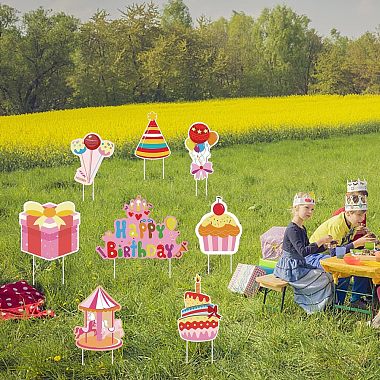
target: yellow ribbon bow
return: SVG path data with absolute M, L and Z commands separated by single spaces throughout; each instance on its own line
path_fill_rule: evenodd
M 55 222 L 59 229 L 62 225 L 66 225 L 65 221 L 60 217 L 71 215 L 75 212 L 75 207 L 74 203 L 70 201 L 66 201 L 59 204 L 55 207 L 44 207 L 39 202 L 29 201 L 24 204 L 24 210 L 27 215 L 36 216 L 40 217 L 34 222 L 34 225 L 39 225 L 40 229 L 44 223 L 48 218 L 52 218 Z

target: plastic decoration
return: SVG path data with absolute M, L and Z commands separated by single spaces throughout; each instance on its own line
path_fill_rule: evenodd
M 211 298 L 206 294 L 201 293 L 201 278 L 198 274 L 195 278 L 195 292 L 187 291 L 184 295 L 185 308 L 181 310 L 181 318 L 178 319 L 178 330 L 181 338 L 186 341 L 186 364 L 188 361 L 188 342 L 200 342 L 211 341 L 211 362 L 213 362 L 213 341 L 217 336 L 219 329 L 219 324 L 221 317 L 218 311 L 218 305 L 211 303 Z
M 98 134 L 94 133 L 91 133 L 86 135 L 83 139 L 79 138 L 71 142 L 71 151 L 80 158 L 81 167 L 77 169 L 74 179 L 77 182 L 82 184 L 82 196 L 84 201 L 84 186 L 93 185 L 92 192 L 92 198 L 94 201 L 94 180 L 97 173 L 104 158 L 112 156 L 114 152 L 114 143 L 107 140 L 102 140 Z
M 238 251 L 242 231 L 242 227 L 235 215 L 227 211 L 227 205 L 223 202 L 221 197 L 217 195 L 216 200 L 212 205 L 210 213 L 205 214 L 197 225 L 195 231 L 199 241 L 201 252 L 208 255 L 208 274 L 210 270 L 210 255 L 230 255 L 230 271 L 232 274 L 232 255 Z
M 153 112 L 149 112 L 148 117 L 149 123 L 135 151 L 135 156 L 144 160 L 144 181 L 146 178 L 146 160 L 155 160 L 162 159 L 162 175 L 164 180 L 165 172 L 164 159 L 170 155 L 171 153 L 170 149 L 166 142 L 164 137 L 156 121 L 157 119 L 157 114 Z
M 62 258 L 62 283 L 64 283 L 64 257 L 79 250 L 79 235 L 80 213 L 76 212 L 74 202 L 66 201 L 59 204 L 51 203 L 41 204 L 33 201 L 29 201 L 24 204 L 24 211 L 19 214 L 19 223 L 21 226 L 21 251 L 29 254 L 33 256 L 33 286 L 35 282 L 35 256 L 49 261 Z
M 79 310 L 84 312 L 84 327 L 76 326 L 74 330 L 76 346 L 82 349 L 82 365 L 84 365 L 84 350 L 101 351 L 105 351 L 112 350 L 112 365 L 113 363 L 113 350 L 117 349 L 123 345 L 122 337 L 124 336 L 121 319 L 115 319 L 115 311 L 121 310 L 121 306 L 99 285 L 85 300 L 78 305 Z
M 128 204 L 125 204 L 123 209 L 127 215 L 123 218 L 115 220 L 114 225 L 114 232 L 108 231 L 101 239 L 106 243 L 104 248 L 99 246 L 95 249 L 103 259 L 114 260 L 114 279 L 116 276 L 115 269 L 117 259 L 152 259 L 169 260 L 169 275 L 171 278 L 171 259 L 180 259 L 187 250 L 187 243 L 185 240 L 178 244 L 176 241 L 180 233 L 177 229 L 177 219 L 173 216 L 167 216 L 163 222 L 156 222 L 152 219 L 150 214 L 153 206 L 139 195 Z
M 211 156 L 211 152 L 210 148 L 218 142 L 219 138 L 218 134 L 214 131 L 210 131 L 209 127 L 204 123 L 200 122 L 196 122 L 191 125 L 189 129 L 188 136 L 185 141 L 185 146 L 189 153 L 192 160 L 190 167 L 190 172 L 193 176 L 196 184 L 196 197 L 198 194 L 198 181 L 206 179 L 206 197 L 207 195 L 207 184 L 208 176 L 214 172 L 212 162 L 208 160 Z

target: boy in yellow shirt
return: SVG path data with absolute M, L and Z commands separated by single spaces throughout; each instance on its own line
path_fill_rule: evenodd
M 356 195 L 346 194 L 345 211 L 329 219 L 320 225 L 315 231 L 310 238 L 310 243 L 316 242 L 323 236 L 329 235 L 338 242 L 338 246 L 344 246 L 347 252 L 354 248 L 364 246 L 366 242 L 374 242 L 375 238 L 365 235 L 356 240 L 352 241 L 352 237 L 350 234 L 350 230 L 359 226 L 364 221 L 367 210 L 367 200 L 365 195 Z M 355 293 L 368 293 L 369 285 L 369 279 L 364 277 L 354 277 L 354 281 L 352 291 L 354 292 L 351 297 L 351 306 L 361 308 L 367 307 L 362 299 L 361 301 L 360 295 Z M 307 263 L 317 268 L 321 268 L 320 264 L 320 260 L 328 257 L 335 256 L 335 248 L 330 250 L 330 255 L 316 254 L 309 255 L 305 257 Z M 339 282 L 339 288 L 343 290 L 347 290 L 350 281 L 342 278 Z M 346 293 L 338 291 L 338 303 L 343 304 Z

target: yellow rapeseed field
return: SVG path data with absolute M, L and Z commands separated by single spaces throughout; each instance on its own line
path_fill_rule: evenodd
M 380 123 L 380 96 L 372 95 L 326 96 L 299 96 L 264 98 L 250 98 L 178 103 L 135 104 L 112 107 L 102 107 L 78 109 L 13 116 L 0 117 L 0 151 L 2 155 L 17 151 L 21 154 L 45 155 L 54 152 L 70 152 L 70 141 L 91 132 L 96 132 L 102 137 L 115 142 L 117 148 L 122 146 L 133 147 L 137 144 L 148 123 L 147 115 L 151 110 L 158 114 L 157 122 L 168 142 L 183 141 L 191 124 L 197 121 L 203 121 L 219 133 L 221 137 L 236 138 L 240 141 L 244 141 L 244 136 L 260 135 L 269 136 L 273 132 L 285 137 L 307 130 L 311 132 L 335 129 L 345 130 L 358 129 L 364 133 L 370 129 L 374 130 Z

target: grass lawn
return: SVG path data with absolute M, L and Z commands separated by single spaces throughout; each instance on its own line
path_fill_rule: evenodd
M 292 291 L 288 292 L 284 314 L 262 310 L 262 295 L 249 299 L 231 293 L 226 289 L 231 277 L 228 257 L 211 257 L 211 274 L 207 276 L 207 258 L 201 252 L 193 229 L 218 194 L 228 203 L 229 210 L 237 215 L 243 228 L 239 252 L 234 257 L 234 263 L 256 263 L 261 254 L 259 236 L 273 225 L 287 225 L 290 219 L 289 207 L 295 192 L 303 190 L 315 191 L 318 203 L 313 219 L 307 224 L 309 234 L 337 208 L 343 205 L 347 179 L 360 177 L 368 180 L 369 194 L 368 226 L 377 234 L 380 226 L 379 159 L 380 133 L 357 136 L 336 137 L 324 140 L 287 141 L 249 145 L 238 145 L 212 150 L 215 172 L 210 178 L 208 199 L 204 195 L 204 183 L 199 184 L 200 196 L 195 197 L 195 184 L 189 172 L 190 159 L 186 151 L 172 154 L 166 161 L 165 170 L 166 180 L 161 179 L 161 162 L 147 162 L 147 180 L 143 181 L 143 161 L 114 158 L 104 162 L 96 179 L 95 203 L 91 201 L 91 190 L 87 189 L 85 203 L 81 199 L 81 186 L 72 180 L 78 165 L 0 174 L 0 263 L 1 283 L 32 278 L 32 257 L 20 252 L 20 229 L 17 216 L 26 200 L 42 202 L 72 200 L 81 214 L 80 251 L 65 260 L 66 284 L 61 285 L 61 261 L 47 262 L 37 259 L 36 286 L 46 294 L 47 306 L 58 314 L 54 319 L 0 322 L 0 379 L 86 379 L 93 378 L 174 379 L 376 379 L 380 377 L 379 355 L 380 349 L 379 332 L 366 326 L 364 317 L 346 312 L 339 315 L 324 313 L 308 316 L 293 302 Z M 180 238 L 189 242 L 189 251 L 180 261 L 173 261 L 172 278 L 168 277 L 168 261 L 136 260 L 117 260 L 117 280 L 113 279 L 112 261 L 103 261 L 95 251 L 104 232 L 113 228 L 113 220 L 123 216 L 122 205 L 139 194 L 153 204 L 152 218 L 159 222 L 167 215 L 175 215 L 179 221 Z M 115 363 L 111 365 L 111 352 L 85 352 L 85 366 L 81 366 L 81 352 L 74 344 L 73 327 L 83 324 L 83 313 L 77 310 L 78 303 L 88 296 L 97 285 L 102 285 L 123 308 L 115 315 L 122 319 L 125 333 L 124 346 L 115 352 Z M 189 364 L 185 364 L 185 342 L 180 339 L 177 329 L 177 319 L 183 306 L 183 293 L 194 288 L 195 273 L 202 274 L 202 290 L 218 305 L 222 318 L 218 337 L 215 341 L 214 364 L 210 365 L 210 343 L 189 344 Z

